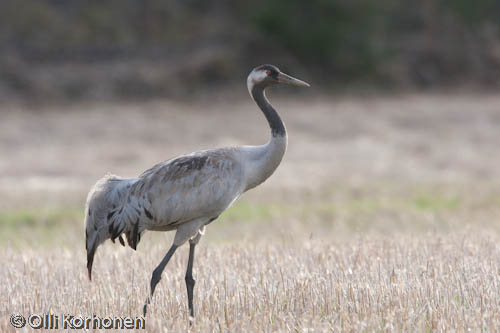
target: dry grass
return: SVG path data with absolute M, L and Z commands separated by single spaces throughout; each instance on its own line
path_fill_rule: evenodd
M 188 326 L 184 274 L 187 261 L 187 247 L 180 248 L 166 269 L 147 318 L 147 329 L 157 331 L 316 331 L 497 331 L 500 327 L 500 208 L 498 136 L 500 99 L 495 96 L 404 96 L 391 99 L 369 98 L 314 101 L 309 105 L 299 101 L 278 103 L 291 135 L 286 160 L 267 183 L 245 196 L 208 229 L 197 251 L 195 301 L 197 315 L 193 327 Z M 3 113 L 5 121 L 0 123 L 0 149 L 10 158 L 0 160 L 0 242 L 5 245 L 0 256 L 0 331 L 13 330 L 8 321 L 11 313 L 29 314 L 46 312 L 109 316 L 140 316 L 152 272 L 170 245 L 172 234 L 146 233 L 137 252 L 108 243 L 97 251 L 92 284 L 86 278 L 82 207 L 87 188 L 107 170 L 132 177 L 159 160 L 188 151 L 214 146 L 263 142 L 267 134 L 262 117 L 255 115 L 254 105 L 245 102 L 237 109 L 223 102 L 204 110 L 203 105 L 177 105 L 165 101 L 128 106 L 76 106 L 69 110 L 53 109 L 38 112 L 20 111 L 13 107 Z
M 293 245 L 277 242 L 273 244 L 243 244 L 211 246 L 200 245 L 197 255 L 195 301 L 197 316 L 193 330 L 208 331 L 332 331 L 392 330 L 399 331 L 457 330 L 487 330 L 500 327 L 499 266 L 500 249 L 498 236 L 472 230 L 443 237 L 429 234 L 424 237 L 397 235 L 390 237 L 359 236 L 344 242 L 310 241 Z M 142 246 L 137 254 L 130 255 L 130 249 L 113 250 L 107 246 L 98 253 L 93 283 L 89 283 L 86 276 L 83 251 L 78 249 L 39 252 L 27 251 L 22 255 L 8 250 L 0 257 L 2 283 L 0 293 L 10 297 L 2 299 L 2 317 L 11 313 L 39 313 L 43 312 L 129 316 L 140 316 L 152 269 L 164 254 L 165 247 L 155 246 Z M 187 248 L 181 248 L 168 266 L 157 291 L 147 319 L 147 328 L 153 330 L 184 331 L 188 329 L 186 292 L 183 278 L 187 256 Z M 1 320 L 0 331 L 9 329 L 8 321 Z

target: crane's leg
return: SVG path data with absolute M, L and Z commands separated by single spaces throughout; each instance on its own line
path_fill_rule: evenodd
M 161 279 L 161 275 L 167 264 L 171 258 L 178 246 L 174 243 L 170 248 L 169 250 L 161 262 L 156 268 L 153 272 L 151 280 L 151 293 L 149 297 L 147 299 L 144 306 L 143 310 L 144 316 L 146 315 L 147 311 L 147 305 L 150 304 L 151 300 L 152 297 L 157 284 Z
M 197 219 L 186 222 L 178 227 L 174 239 L 173 244 L 161 262 L 156 268 L 153 272 L 151 282 L 151 293 L 145 303 L 143 310 L 144 316 L 146 315 L 147 311 L 147 307 L 150 303 L 156 286 L 161 279 L 161 275 L 167 264 L 177 248 L 183 244 L 187 241 L 192 239 L 197 241 L 201 237 L 199 232 L 203 225 L 206 220 L 202 219 Z M 203 230 L 200 231 L 203 233 Z
M 194 260 L 195 248 L 204 230 L 200 231 L 194 238 L 190 240 L 190 246 L 188 264 L 185 277 L 188 299 L 188 304 L 190 316 L 192 318 L 194 317 L 193 296 L 193 292 L 195 284 L 195 281 L 192 275 L 192 271 L 193 265 Z
M 192 270 L 194 258 L 194 255 L 196 244 L 194 244 L 190 243 L 190 246 L 188 264 L 185 279 L 188 297 L 188 302 L 190 317 L 194 317 L 193 300 L 193 293 L 195 282 L 195 281 L 192 275 Z

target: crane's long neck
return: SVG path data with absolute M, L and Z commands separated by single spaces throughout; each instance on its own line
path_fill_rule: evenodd
M 264 88 L 258 85 L 254 85 L 251 89 L 251 94 L 254 100 L 264 114 L 268 122 L 271 129 L 272 139 L 278 136 L 287 137 L 286 129 L 282 120 L 277 112 L 269 102 L 266 97 L 264 92 Z
M 287 144 L 287 135 L 285 126 L 279 115 L 269 102 L 264 93 L 264 88 L 258 85 L 254 85 L 253 87 L 249 87 L 250 93 L 252 97 L 264 114 L 269 124 L 271 131 L 271 139 L 267 144 L 260 146 L 250 148 L 247 162 L 248 164 L 247 173 L 248 177 L 246 190 L 250 189 L 262 183 L 276 170 L 282 159 L 286 150 Z

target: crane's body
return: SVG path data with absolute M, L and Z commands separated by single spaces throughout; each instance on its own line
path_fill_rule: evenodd
M 151 282 L 151 297 L 162 272 L 176 248 L 190 240 L 190 252 L 186 282 L 188 292 L 190 315 L 193 316 L 192 296 L 194 284 L 191 273 L 194 256 L 194 249 L 202 234 L 206 225 L 213 221 L 237 200 L 242 193 L 262 183 L 273 173 L 280 163 L 286 150 L 287 138 L 285 127 L 278 114 L 265 98 L 264 90 L 269 84 L 284 83 L 307 86 L 306 83 L 283 74 L 275 66 L 263 65 L 253 70 L 249 76 L 247 83 L 251 95 L 268 120 L 272 134 L 268 143 L 260 146 L 247 146 L 215 149 L 202 151 L 181 156 L 158 164 L 146 171 L 136 178 L 123 178 L 113 175 L 108 175 L 98 181 L 88 195 L 86 210 L 86 242 L 89 280 L 90 279 L 94 255 L 98 246 L 108 238 L 114 242 L 117 237 L 121 244 L 125 245 L 122 234 L 126 237 L 128 245 L 135 250 L 143 232 L 147 230 L 156 231 L 177 230 L 173 244 L 165 257 L 153 274 Z M 150 302 L 149 297 L 143 311 Z

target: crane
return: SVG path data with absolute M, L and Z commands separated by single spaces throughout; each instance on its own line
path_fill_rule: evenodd
M 114 243 L 116 239 L 125 247 L 124 235 L 129 246 L 135 250 L 145 230 L 158 231 L 167 231 L 176 230 L 173 243 L 160 263 L 153 272 L 150 284 L 150 293 L 142 310 L 145 316 L 156 287 L 166 266 L 176 249 L 188 241 L 190 245 L 188 263 L 185 278 L 190 318 L 194 318 L 193 293 L 195 283 L 192 272 L 196 246 L 205 230 L 205 226 L 217 219 L 220 214 L 228 208 L 245 192 L 261 184 L 276 170 L 284 155 L 287 145 L 287 135 L 285 127 L 279 115 L 269 102 L 264 92 L 267 87 L 278 84 L 286 84 L 308 87 L 309 84 L 283 73 L 274 65 L 261 65 L 250 72 L 247 81 L 248 91 L 267 119 L 271 132 L 271 137 L 267 144 L 256 146 L 247 146 L 212 149 L 180 156 L 160 163 L 147 170 L 136 178 L 123 178 L 109 173 L 97 182 L 88 194 L 85 211 L 85 226 L 88 276 L 91 281 L 92 266 L 97 247 L 109 238 Z

